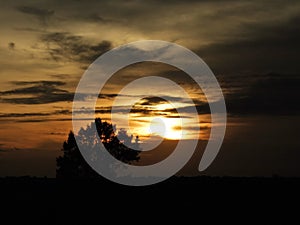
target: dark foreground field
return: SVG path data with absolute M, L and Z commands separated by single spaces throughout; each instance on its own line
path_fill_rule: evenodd
M 175 221 L 185 219 L 187 225 L 189 220 L 193 221 L 207 219 L 212 220 L 217 219 L 240 218 L 249 220 L 258 216 L 277 221 L 287 209 L 294 216 L 294 210 L 298 211 L 300 203 L 300 178 L 283 178 L 279 177 L 265 178 L 204 177 L 196 177 L 190 178 L 174 177 L 164 182 L 155 185 L 143 187 L 132 187 L 115 184 L 102 179 L 92 180 L 59 180 L 55 179 L 22 177 L 16 178 L 0 178 L 1 202 L 1 216 L 11 222 L 18 220 L 20 224 L 105 224 L 110 223 L 115 224 L 119 221 L 129 223 L 137 222 L 144 224 L 154 223 L 161 224 L 163 219 Z M 284 216 L 285 223 L 290 218 Z

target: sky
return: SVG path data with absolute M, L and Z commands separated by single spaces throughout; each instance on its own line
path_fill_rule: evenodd
M 295 0 L 254 1 L 196 0 L 181 1 L 177 0 L 160 1 L 156 0 L 142 1 L 135 0 L 119 1 L 96 1 L 66 0 L 18 1 L 2 2 L 0 10 L 0 65 L 0 176 L 55 176 L 55 158 L 61 154 L 62 145 L 72 127 L 72 102 L 77 85 L 81 77 L 90 64 L 99 56 L 117 46 L 140 40 L 163 40 L 181 45 L 193 51 L 207 63 L 220 83 L 225 99 L 228 115 L 226 135 L 220 152 L 213 164 L 204 173 L 199 173 L 197 169 L 202 151 L 198 151 L 193 158 L 179 174 L 188 175 L 271 176 L 275 174 L 283 176 L 300 176 L 300 148 L 299 135 L 300 123 L 299 104 L 300 66 L 298 53 L 300 49 L 300 2 Z M 168 65 L 148 62 L 130 66 L 119 71 L 111 78 L 100 94 L 96 110 L 96 115 L 108 120 L 110 107 L 116 96 L 123 87 L 141 76 L 160 76 L 174 81 L 188 92 L 197 107 L 201 128 L 199 148 L 208 140 L 211 126 L 207 99 L 183 71 Z M 141 100 L 135 104 L 131 113 L 133 130 L 132 134 L 139 134 L 146 143 L 148 132 L 146 128 L 155 116 L 159 116 L 168 124 L 169 134 L 165 134 L 171 147 L 179 134 L 175 131 L 183 124 L 186 134 L 180 138 L 187 139 L 198 138 L 191 135 L 195 125 L 187 114 L 180 122 L 176 113 L 167 102 L 143 92 L 145 86 L 140 86 L 139 90 L 134 90 L 136 96 L 140 96 Z M 156 83 L 152 92 L 171 98 L 183 109 L 190 106 L 180 94 L 168 89 L 162 89 L 164 83 Z M 119 102 L 117 110 L 120 119 L 128 96 L 123 95 L 124 100 Z M 160 127 L 151 126 L 161 136 Z M 124 126 L 121 118 L 119 128 Z

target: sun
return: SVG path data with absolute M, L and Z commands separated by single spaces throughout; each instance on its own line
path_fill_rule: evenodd
M 180 140 L 182 137 L 182 130 L 177 128 L 181 128 L 181 119 L 179 118 L 169 118 L 161 117 L 157 117 L 150 121 L 149 129 L 149 133 L 153 135 L 158 135 L 166 139 L 176 140 Z
M 170 103 L 162 98 L 156 97 L 147 97 L 149 98 L 144 98 L 135 103 L 131 110 L 129 120 L 130 132 L 134 134 L 138 134 L 142 141 L 147 141 L 152 138 L 160 138 L 172 140 L 179 140 L 186 139 L 188 136 L 186 129 L 190 122 L 188 118 L 185 114 L 181 115 L 177 112 L 176 108 L 185 107 L 186 105 L 180 102 Z

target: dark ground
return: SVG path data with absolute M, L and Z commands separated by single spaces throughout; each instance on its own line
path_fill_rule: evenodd
M 115 184 L 102 179 L 92 180 L 59 180 L 55 179 L 22 177 L 12 178 L 0 178 L 1 200 L 1 215 L 7 218 L 9 222 L 4 224 L 12 224 L 16 220 L 21 221 L 16 224 L 103 224 L 112 223 L 116 225 L 118 221 L 130 223 L 162 224 L 162 221 L 167 219 L 166 223 L 170 224 L 171 220 L 179 224 L 182 219 L 187 221 L 183 224 L 198 223 L 208 219 L 212 222 L 220 219 L 226 221 L 236 220 L 240 224 L 252 220 L 261 222 L 265 218 L 268 225 L 273 220 L 278 223 L 281 218 L 284 224 L 288 224 L 288 220 L 298 215 L 300 201 L 300 178 L 283 178 L 279 177 L 265 178 L 204 177 L 182 178 L 174 177 L 164 182 L 154 185 L 143 187 L 132 187 Z M 288 211 L 288 216 L 283 212 Z

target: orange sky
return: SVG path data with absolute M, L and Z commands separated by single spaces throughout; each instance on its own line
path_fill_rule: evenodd
M 227 131 L 221 155 L 207 172 L 208 174 L 243 175 L 271 175 L 275 173 L 285 175 L 299 175 L 299 143 L 297 137 L 299 126 L 299 56 L 299 17 L 300 5 L 299 1 L 238 1 L 167 1 L 163 2 L 152 0 L 146 3 L 142 1 L 93 1 L 88 4 L 83 1 L 30 1 L 7 2 L 1 3 L 0 16 L 0 64 L 0 176 L 11 175 L 20 175 L 55 176 L 55 159 L 59 154 L 63 142 L 72 128 L 71 121 L 73 95 L 80 79 L 88 65 L 100 55 L 114 47 L 133 41 L 155 39 L 173 42 L 187 47 L 203 58 L 215 74 L 222 88 L 229 113 Z M 198 87 L 181 71 L 173 67 L 157 63 L 142 63 L 121 70 L 111 78 L 101 93 L 96 109 L 96 116 L 108 119 L 107 108 L 115 99 L 115 95 L 127 84 L 133 80 L 145 76 L 160 76 L 168 79 L 171 78 L 185 90 L 198 107 L 201 130 L 200 138 L 203 142 L 209 137 L 210 119 L 206 98 Z M 134 106 L 139 110 L 147 108 L 148 113 L 131 113 L 133 135 L 140 134 L 142 141 L 146 141 L 149 122 L 156 116 L 160 116 L 167 125 L 168 134 L 161 134 L 159 124 L 154 129 L 158 135 L 173 139 L 180 136 L 176 130 L 181 122 L 186 134 L 180 137 L 186 139 L 193 138 L 193 126 L 197 125 L 185 115 L 186 119 L 179 121 L 169 105 L 149 97 L 146 105 L 140 104 Z M 162 94 L 175 98 L 179 107 L 187 107 L 180 93 L 169 90 L 160 89 Z M 119 128 L 125 127 L 121 112 L 128 99 L 124 98 L 119 104 Z M 190 167 L 185 168 L 185 174 L 195 174 L 194 168 L 197 163 L 193 162 Z M 134 90 L 135 95 L 144 95 L 142 85 L 139 90 Z M 156 84 L 158 90 L 161 84 Z

